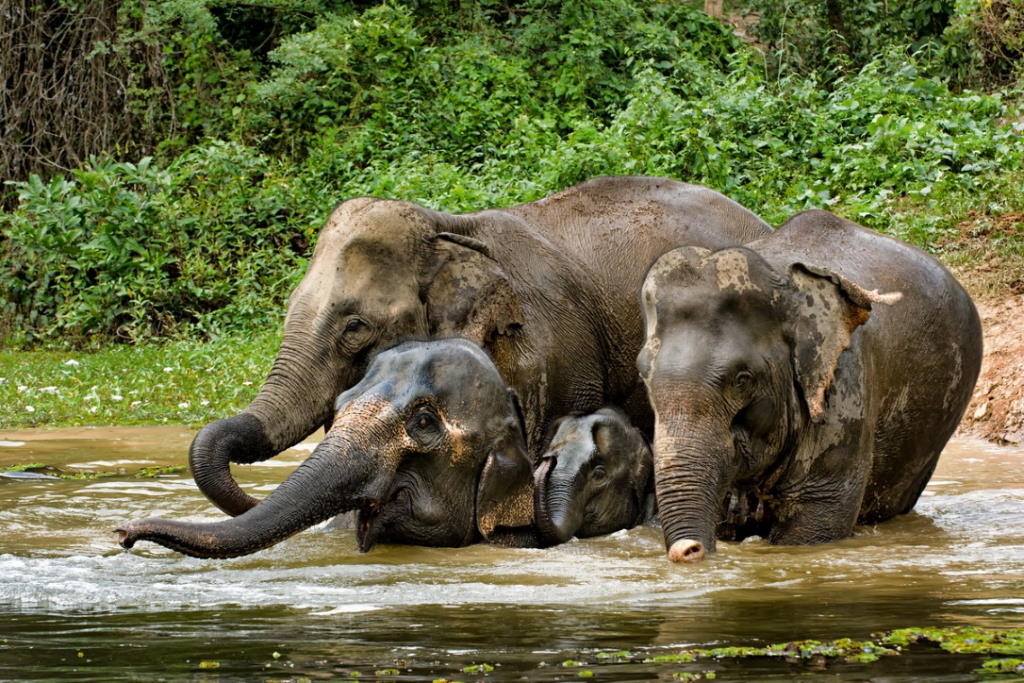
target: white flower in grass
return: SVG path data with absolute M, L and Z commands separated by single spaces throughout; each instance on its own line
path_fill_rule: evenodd
M 179 409 L 185 409 L 189 408 L 190 403 L 186 402 L 181 402 L 177 405 Z
M 29 405 L 25 407 L 26 412 L 30 413 L 34 413 L 35 412 L 35 408 L 33 406 Z
M 81 364 L 80 362 L 74 359 L 68 359 L 64 364 L 64 365 L 74 367 L 80 366 Z
M 173 368 L 168 366 L 163 368 L 163 372 L 168 373 L 172 372 L 173 370 Z
M 23 393 L 27 388 L 27 386 L 23 385 L 19 385 L 17 388 L 18 393 Z
M 114 401 L 119 401 L 123 400 L 123 396 L 122 396 L 118 394 L 111 394 L 109 398 Z
M 131 402 L 130 406 L 134 408 L 135 407 L 139 406 L 142 402 L 138 400 Z
M 209 400 L 205 400 L 205 399 L 200 402 L 200 405 L 204 407 L 209 405 Z
M 48 386 L 47 387 L 43 387 L 39 389 L 39 393 L 46 393 L 53 394 L 57 393 L 57 386 Z

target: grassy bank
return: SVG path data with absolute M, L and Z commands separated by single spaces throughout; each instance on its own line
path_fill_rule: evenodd
M 237 412 L 251 400 L 268 372 L 279 341 L 276 334 L 236 335 L 208 342 L 188 341 L 115 347 L 90 353 L 54 351 L 0 352 L 0 429 L 89 425 L 180 423 L 197 425 Z

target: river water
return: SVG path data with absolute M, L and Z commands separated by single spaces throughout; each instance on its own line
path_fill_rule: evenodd
M 680 665 L 642 663 L 644 656 L 678 652 L 681 648 L 757 645 L 800 639 L 866 638 L 873 632 L 911 626 L 976 625 L 994 627 L 1024 627 L 1024 452 L 961 439 L 950 444 L 914 513 L 823 547 L 773 547 L 761 541 L 719 545 L 719 552 L 700 566 L 674 566 L 665 560 L 660 530 L 641 528 L 545 550 L 499 548 L 482 545 L 459 549 L 382 546 L 360 555 L 352 531 L 320 525 L 256 555 L 230 560 L 198 560 L 143 542 L 130 552 L 117 547 L 112 529 L 122 521 L 153 516 L 215 521 L 223 516 L 204 499 L 186 473 L 144 479 L 130 476 L 142 466 L 184 464 L 193 432 L 176 426 L 0 432 L 0 469 L 27 462 L 43 462 L 67 472 L 125 470 L 120 476 L 89 480 L 0 478 L 0 680 L 305 680 L 358 678 L 362 680 L 580 680 L 591 671 L 597 680 L 671 680 L 674 672 L 716 672 L 718 680 L 921 680 L 974 680 L 979 662 L 923 649 L 869 664 L 830 663 L 824 668 L 765 658 Z M 313 447 L 302 444 L 265 464 L 239 468 L 238 475 L 248 492 L 265 496 Z M 598 652 L 624 649 L 633 654 L 620 660 L 598 657 Z M 467 673 L 463 668 L 482 663 L 495 668 L 485 673 Z

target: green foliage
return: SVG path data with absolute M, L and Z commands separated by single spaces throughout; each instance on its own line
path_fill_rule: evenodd
M 129 476 L 140 479 L 149 479 L 183 475 L 187 475 L 187 467 L 183 465 L 167 466 L 149 466 L 141 468 L 129 475 L 125 468 L 120 468 L 116 471 L 98 470 L 87 470 L 67 471 L 54 466 L 41 463 L 25 463 L 1 468 L 0 473 L 21 472 L 29 472 L 44 475 L 50 478 L 69 480 L 90 480 Z
M 819 71 L 831 76 L 862 67 L 891 45 L 899 45 L 912 53 L 926 46 L 939 44 L 955 10 L 955 0 L 833 0 L 811 3 L 788 0 L 751 0 L 752 7 L 758 11 L 759 20 L 755 27 L 756 36 L 765 44 L 774 69 L 782 73 L 794 70 L 800 73 Z
M 1005 674 L 1010 673 L 1024 676 L 1024 660 L 1016 658 L 998 658 L 1000 659 L 989 660 L 984 662 L 981 669 L 982 673 L 989 674 Z
M 130 341 L 197 330 L 206 332 L 267 324 L 279 317 L 282 299 L 300 272 L 313 233 L 306 229 L 305 207 L 294 199 L 269 160 L 238 145 L 214 142 L 191 150 L 167 168 L 160 168 L 147 157 L 137 164 L 94 160 L 68 178 L 56 177 L 45 183 L 37 175 L 18 185 L 19 211 L 0 216 L 0 233 L 7 243 L 0 255 L 0 294 L 6 308 L 2 311 L 15 343 L 32 344 L 40 341 L 75 346 L 106 339 Z
M 1011 83 L 1024 66 L 1024 3 L 1020 0 L 839 0 L 811 3 L 794 0 L 750 0 L 749 4 L 758 14 L 752 30 L 765 47 L 767 60 L 774 74 L 817 73 L 825 83 L 859 69 L 893 46 L 899 46 L 905 55 L 928 53 L 931 73 L 949 80 L 961 87 Z
M 896 630 L 883 635 L 880 642 L 884 644 L 902 646 L 920 642 L 934 643 L 949 652 L 957 654 L 990 654 L 1019 655 L 1024 654 L 1024 629 L 993 630 L 980 627 L 965 626 L 950 628 L 909 628 Z
M 171 95 L 165 114 L 179 123 L 153 161 L 117 162 L 98 156 L 66 175 L 14 182 L 17 207 L 0 216 L 0 341 L 19 347 L 68 346 L 267 329 L 276 325 L 328 211 L 344 198 L 365 194 L 406 199 L 452 212 L 525 202 L 603 173 L 661 175 L 704 184 L 724 192 L 777 224 L 798 210 L 820 206 L 931 249 L 941 244 L 966 210 L 984 211 L 1022 199 L 1024 141 L 1019 89 L 988 94 L 951 87 L 951 30 L 977 37 L 978 4 L 915 0 L 826 4 L 842 8 L 847 32 L 835 37 L 822 3 L 762 2 L 762 30 L 792 41 L 796 27 L 813 27 L 823 61 L 768 70 L 760 53 L 699 10 L 684 3 L 595 0 L 452 3 L 435 0 L 351 4 L 326 0 L 276 0 L 256 6 L 233 0 L 166 0 L 142 6 L 136 42 L 161 46 Z M 882 47 L 896 26 L 900 45 Z M 139 102 L 159 95 L 150 89 L 136 93 Z M 1000 26 L 1016 20 L 1007 9 Z

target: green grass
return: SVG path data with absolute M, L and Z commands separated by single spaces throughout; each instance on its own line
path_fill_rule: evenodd
M 272 332 L 257 335 L 224 337 L 210 342 L 178 341 L 157 345 L 118 346 L 95 352 L 0 352 L 0 429 L 46 426 L 53 427 L 87 425 L 174 423 L 198 425 L 236 412 L 249 403 L 268 373 L 279 343 L 279 336 Z

